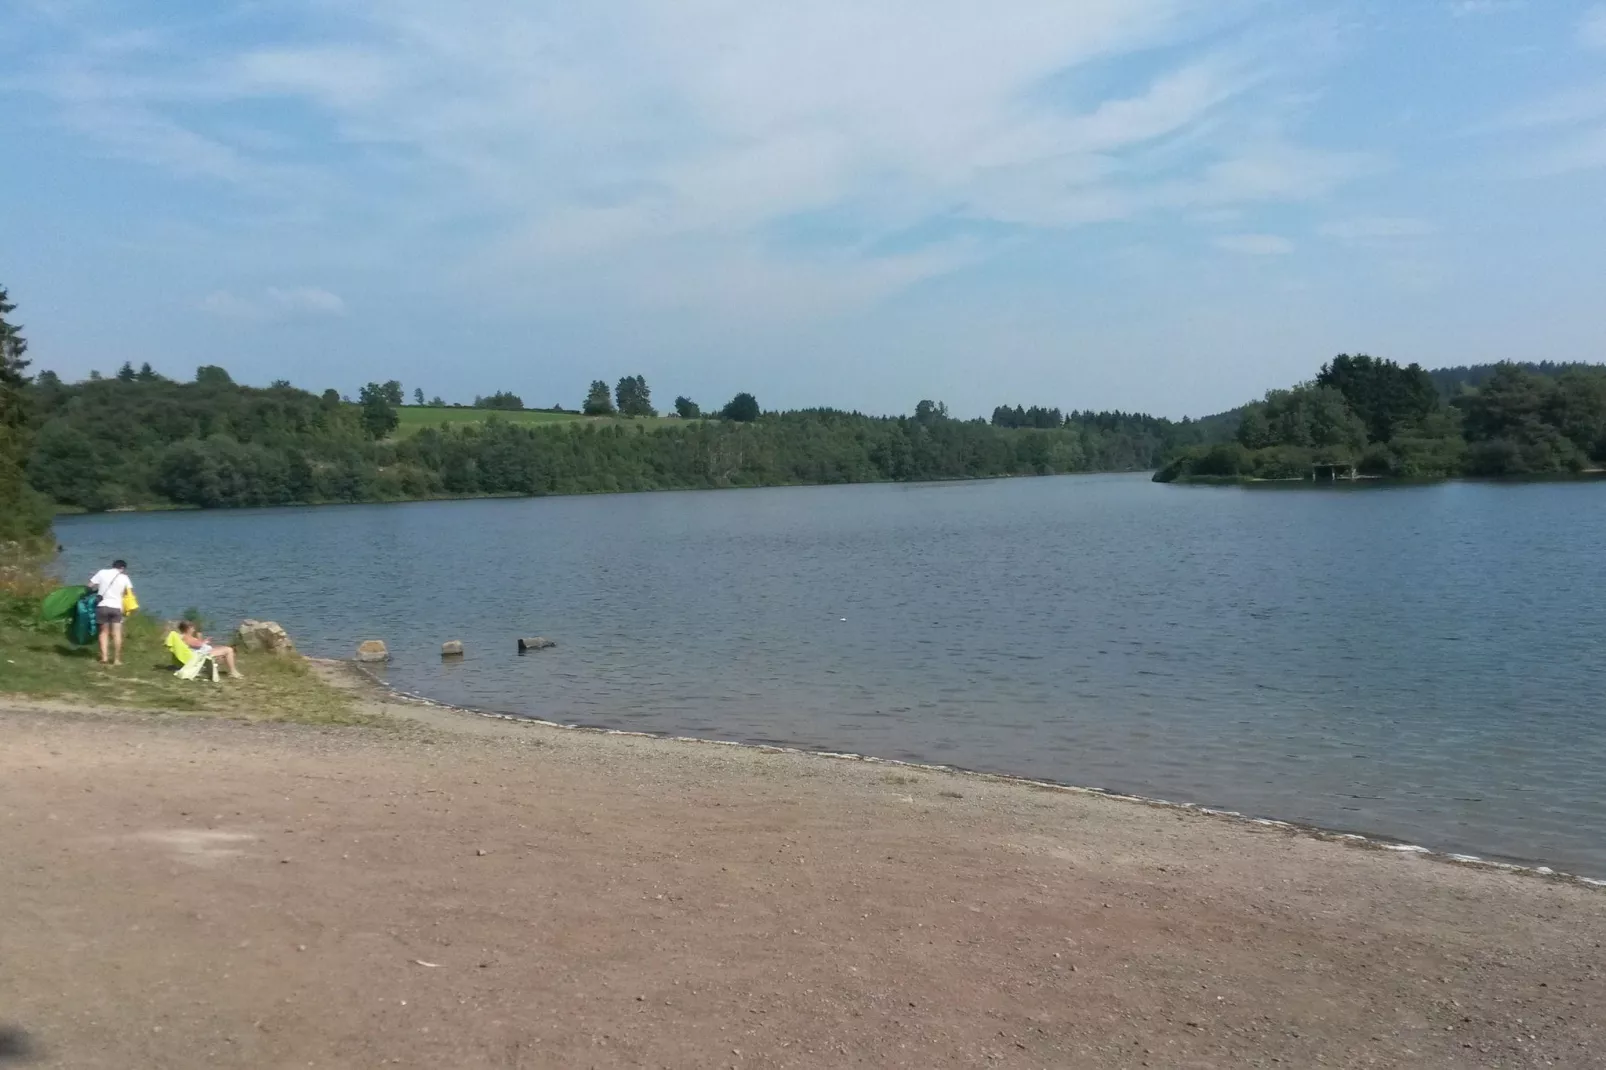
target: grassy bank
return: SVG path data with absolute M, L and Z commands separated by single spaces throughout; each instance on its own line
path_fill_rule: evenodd
M 0 695 L 175 714 L 336 725 L 365 723 L 371 719 L 360 713 L 349 695 L 323 682 L 301 656 L 240 655 L 239 664 L 244 680 L 182 681 L 173 676 L 173 662 L 163 643 L 166 630 L 161 620 L 139 612 L 127 623 L 123 667 L 100 666 L 96 646 L 77 648 L 66 640 L 62 623 L 41 624 L 36 618 L 40 598 L 57 584 L 35 566 L 14 564 L 0 571 Z

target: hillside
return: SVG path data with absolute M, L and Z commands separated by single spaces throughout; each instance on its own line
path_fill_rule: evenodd
M 221 368 L 205 368 L 187 384 L 138 371 L 68 385 L 47 374 L 28 389 L 35 434 L 25 473 L 32 487 L 60 507 L 91 510 L 161 506 L 232 507 L 494 495 L 534 495 L 694 488 L 953 479 L 1155 468 L 1180 447 L 1212 441 L 1205 424 L 1157 419 L 1139 414 L 1075 412 L 1044 428 L 998 427 L 984 421 L 951 419 L 942 405 L 922 401 L 913 417 L 871 416 L 825 409 L 762 414 L 748 395 L 751 419 L 585 416 L 564 412 L 391 405 L 395 391 L 370 384 L 358 406 L 329 391 L 319 396 L 283 383 L 265 389 L 238 385 Z

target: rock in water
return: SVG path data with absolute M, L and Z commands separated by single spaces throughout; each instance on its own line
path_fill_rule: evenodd
M 264 653 L 280 655 L 294 654 L 295 650 L 293 642 L 283 628 L 276 622 L 263 622 L 252 620 L 244 620 L 240 625 L 236 635 L 235 644 L 241 651 L 249 653 Z
M 389 660 L 390 656 L 385 643 L 379 640 L 369 640 L 360 644 L 356 654 L 356 661 L 365 663 L 384 662 Z
M 555 641 L 540 637 L 522 638 L 518 640 L 518 649 L 520 653 L 550 648 L 556 645 Z
M 457 640 L 453 640 L 442 643 L 441 652 L 441 657 L 459 657 L 464 655 L 464 645 L 462 641 Z

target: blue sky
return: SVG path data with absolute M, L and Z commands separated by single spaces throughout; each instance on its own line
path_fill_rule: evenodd
M 645 374 L 661 405 L 682 392 L 710 404 L 751 389 L 767 407 L 829 405 L 897 413 L 930 396 L 969 416 L 1005 401 L 1202 415 L 1305 378 L 1334 353 L 1363 351 L 1431 366 L 1502 359 L 1606 360 L 1606 4 L 1552 0 L 894 0 L 614 0 L 610 2 L 358 0 L 10 0 L 0 24 L 0 283 L 9 286 L 39 365 L 73 378 L 129 360 L 186 378 L 199 363 L 221 363 L 249 383 L 284 377 L 314 389 L 393 378 L 453 400 L 510 388 L 531 404 L 578 403 L 590 379 Z

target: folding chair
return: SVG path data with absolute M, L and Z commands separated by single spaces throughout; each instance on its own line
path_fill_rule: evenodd
M 164 643 L 180 666 L 174 673 L 181 680 L 193 680 L 199 678 L 201 673 L 209 667 L 211 681 L 215 683 L 219 681 L 219 675 L 216 659 L 189 647 L 177 632 L 169 632 Z

